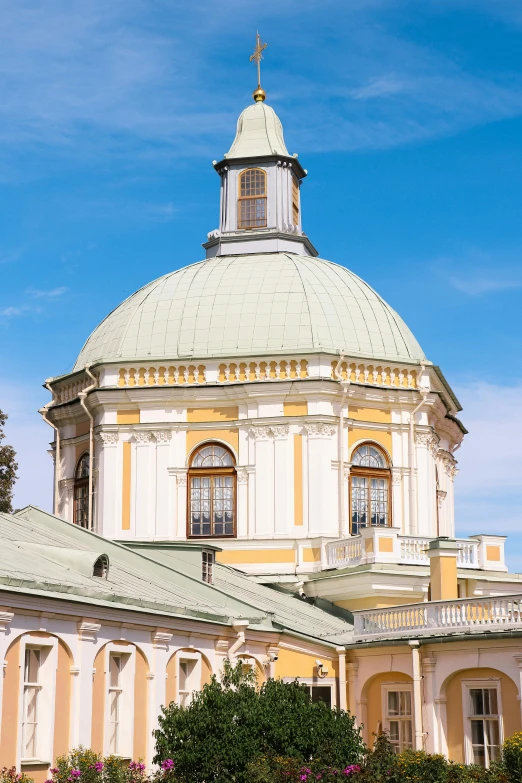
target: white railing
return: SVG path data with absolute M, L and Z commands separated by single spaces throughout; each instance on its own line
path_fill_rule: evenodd
M 332 542 L 327 545 L 327 563 L 329 567 L 340 567 L 358 564 L 363 556 L 362 540 L 360 536 L 355 536 L 351 538 Z M 429 566 L 429 559 L 427 555 L 427 550 L 431 539 L 426 537 L 398 536 L 399 549 L 395 549 L 398 563 Z M 479 568 L 479 563 L 478 551 L 479 541 L 457 540 L 457 565 L 462 568 Z M 377 559 L 372 551 L 367 560 L 372 563 Z M 389 555 L 385 559 L 389 563 Z
M 449 601 L 440 601 L 406 605 L 386 609 L 354 611 L 354 633 L 356 637 L 372 639 L 379 637 L 414 636 L 425 634 L 434 634 L 450 630 L 471 631 L 490 630 L 515 628 L 522 629 L 522 594 L 497 597 L 461 599 Z
M 328 566 L 334 566 L 341 567 L 347 565 L 354 565 L 360 562 L 362 555 L 362 539 L 358 536 L 353 537 L 342 541 L 329 542 L 326 547 L 327 553 L 327 560 Z

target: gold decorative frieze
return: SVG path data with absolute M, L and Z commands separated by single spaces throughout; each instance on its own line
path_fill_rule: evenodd
M 119 369 L 118 387 L 134 387 L 171 385 L 186 384 L 198 384 L 206 382 L 206 369 L 204 365 L 187 364 L 189 363 L 175 366 L 162 366 L 146 368 L 123 368 Z

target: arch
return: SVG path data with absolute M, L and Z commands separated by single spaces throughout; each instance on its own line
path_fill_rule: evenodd
M 186 466 L 188 469 L 191 465 L 193 457 L 197 451 L 205 446 L 214 444 L 219 445 L 229 450 L 233 458 L 235 466 L 238 462 L 239 456 L 236 449 L 231 444 L 224 440 L 217 437 L 213 437 L 199 442 L 188 452 L 186 459 Z
M 237 655 L 237 661 L 241 660 L 245 662 L 245 665 L 252 665 L 255 667 L 256 681 L 257 685 L 260 685 L 266 681 L 267 677 L 267 673 L 264 666 L 258 658 L 254 655 L 250 653 L 241 653 Z
M 354 454 L 362 447 L 367 446 L 372 447 L 380 451 L 385 462 L 385 468 L 391 468 L 392 464 L 391 456 L 388 451 L 380 442 L 366 438 L 363 438 L 353 444 L 350 450 L 350 462 L 352 462 Z
M 148 718 L 147 711 L 142 709 L 142 705 L 147 703 L 147 676 L 150 672 L 150 664 L 146 654 L 137 643 L 116 638 L 108 640 L 101 645 L 96 654 L 93 664 L 94 674 L 93 679 L 92 702 L 91 747 L 94 751 L 103 754 L 108 750 L 105 746 L 105 734 L 108 706 L 106 697 L 107 685 L 106 657 L 108 645 L 116 644 L 119 649 L 132 648 L 135 653 L 135 662 L 133 686 L 133 712 L 132 719 L 133 741 L 132 754 L 134 758 L 145 758 L 147 754 L 147 744 Z
M 368 745 L 372 745 L 372 738 L 373 734 L 378 734 L 382 732 L 384 721 L 383 709 L 384 705 L 383 690 L 383 686 L 397 684 L 398 689 L 405 686 L 412 686 L 413 680 L 410 674 L 406 672 L 398 670 L 378 672 L 369 677 L 365 682 L 361 690 L 361 702 L 365 707 L 365 714 L 361 721 L 364 725 L 363 735 L 365 741 Z
M 207 654 L 198 649 L 186 647 L 178 647 L 169 657 L 165 669 L 167 677 L 166 682 L 166 706 L 176 699 L 178 673 L 176 665 L 177 657 L 180 652 L 195 653 L 199 655 L 201 659 L 201 669 L 200 688 L 209 683 L 212 676 L 216 673 Z
M 240 172 L 238 176 L 237 215 L 237 225 L 239 229 L 251 229 L 267 227 L 267 175 L 264 169 L 253 167 L 249 167 Z
M 466 731 L 466 723 L 469 717 L 464 714 L 465 705 L 464 682 L 469 681 L 475 681 L 482 684 L 496 684 L 500 692 L 500 699 L 501 719 L 503 734 L 499 740 L 510 736 L 521 729 L 519 689 L 513 678 L 506 672 L 495 667 L 477 667 L 469 666 L 450 672 L 442 682 L 439 691 L 438 701 L 446 707 L 441 717 L 442 729 L 445 735 L 449 759 L 461 763 L 466 763 L 465 739 Z
M 56 678 L 54 682 L 54 715 L 52 719 L 52 730 L 51 741 L 53 759 L 68 751 L 70 746 L 71 702 L 71 668 L 74 664 L 74 657 L 70 647 L 59 635 L 38 630 L 20 629 L 6 650 L 2 701 L 0 705 L 0 718 L 2 729 L 0 740 L 0 757 L 5 765 L 14 766 L 17 762 L 20 743 L 19 728 L 22 718 L 19 712 L 21 704 L 20 693 L 23 686 L 22 676 L 24 667 L 21 663 L 21 646 L 25 637 L 29 637 L 33 640 L 41 638 L 43 647 L 46 640 L 56 639 Z
M 230 446 L 212 440 L 199 444 L 190 455 L 187 486 L 187 538 L 230 538 L 236 536 L 237 526 L 237 483 L 236 462 Z
M 349 494 L 350 498 L 350 515 L 351 533 L 357 535 L 363 527 L 388 527 L 392 524 L 391 517 L 391 461 L 387 452 L 380 444 L 372 440 L 365 439 L 353 445 L 350 455 L 352 466 L 350 472 Z

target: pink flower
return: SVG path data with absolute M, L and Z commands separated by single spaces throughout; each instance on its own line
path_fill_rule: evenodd
M 76 779 L 80 777 L 82 773 L 80 769 L 72 769 L 70 773 L 72 779 Z
M 171 759 L 167 759 L 163 761 L 161 766 L 164 771 L 166 771 L 170 770 L 174 768 L 174 761 Z

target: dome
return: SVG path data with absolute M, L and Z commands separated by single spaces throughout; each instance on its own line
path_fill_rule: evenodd
M 289 156 L 284 140 L 282 124 L 273 108 L 261 101 L 247 107 L 240 115 L 238 119 L 236 136 L 228 153 L 224 156 L 227 160 L 232 159 L 274 155 Z
M 384 361 L 420 362 L 425 359 L 421 347 L 400 317 L 370 286 L 344 267 L 322 259 L 288 253 L 263 253 L 215 257 L 170 273 L 148 284 L 127 299 L 105 318 L 87 340 L 75 364 L 75 371 L 96 362 L 247 357 L 274 354 L 327 352 L 336 354 L 341 348 L 349 355 Z

